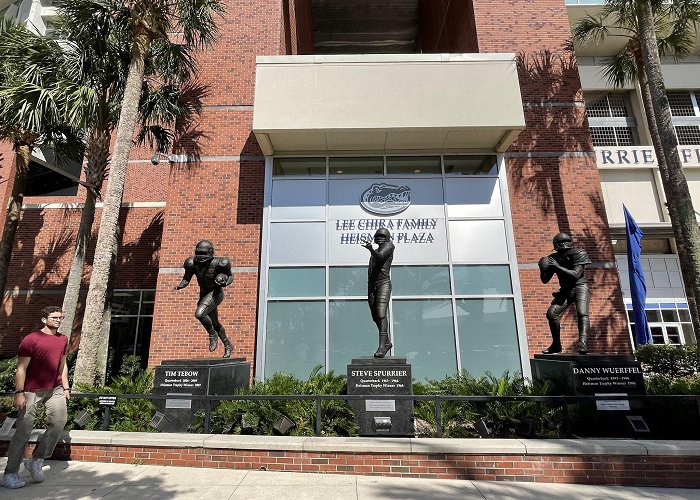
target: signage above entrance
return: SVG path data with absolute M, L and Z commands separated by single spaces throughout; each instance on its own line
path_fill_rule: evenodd
M 411 202 L 411 189 L 408 185 L 400 186 L 384 183 L 375 183 L 361 193 L 360 204 L 364 209 L 373 214 L 382 215 L 394 215 L 402 212 L 410 206 Z

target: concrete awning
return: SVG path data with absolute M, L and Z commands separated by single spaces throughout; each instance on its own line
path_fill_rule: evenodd
M 440 150 L 505 151 L 525 125 L 514 54 L 376 54 L 369 55 L 261 56 L 257 57 L 257 68 L 253 130 L 265 154 L 343 151 Z

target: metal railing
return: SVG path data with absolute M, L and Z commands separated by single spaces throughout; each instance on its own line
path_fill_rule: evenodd
M 179 394 L 160 395 L 155 394 L 74 393 L 71 398 L 89 398 L 96 399 L 114 396 L 118 399 L 129 399 L 154 401 L 178 399 L 179 400 L 204 401 L 204 419 L 203 430 L 205 434 L 209 434 L 211 429 L 211 419 L 212 403 L 223 401 L 315 401 L 315 436 L 321 436 L 322 411 L 322 401 L 334 400 L 351 401 L 378 400 L 401 400 L 428 401 L 433 403 L 435 415 L 435 429 L 437 437 L 443 437 L 442 406 L 443 402 L 473 402 L 480 403 L 529 402 L 546 404 L 563 409 L 565 429 L 570 426 L 569 404 L 602 401 L 679 401 L 695 402 L 700 416 L 700 395 L 634 395 L 548 396 L 468 396 L 446 395 L 290 395 L 224 395 L 218 396 Z M 102 406 L 103 410 L 102 430 L 108 430 L 111 416 L 111 406 Z M 2 397 L 13 396 L 13 393 L 0 393 Z

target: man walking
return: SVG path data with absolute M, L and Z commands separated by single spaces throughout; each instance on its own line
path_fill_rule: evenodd
M 47 427 L 45 432 L 38 440 L 31 458 L 25 460 L 24 465 L 35 482 L 42 482 L 44 478 L 42 468 L 44 459 L 51 456 L 59 439 L 67 420 L 67 399 L 70 399 L 66 361 L 67 347 L 67 337 L 57 332 L 64 315 L 60 307 L 50 306 L 44 308 L 41 313 L 42 329 L 29 334 L 20 342 L 18 364 L 15 380 L 14 406 L 19 412 L 19 418 L 16 425 L 16 431 L 9 445 L 8 458 L 2 485 L 12 489 L 24 487 L 26 483 L 17 475 L 34 424 L 38 405 L 43 404 L 46 409 Z

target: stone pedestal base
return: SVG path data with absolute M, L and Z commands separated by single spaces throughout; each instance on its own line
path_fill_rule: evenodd
M 406 362 L 406 357 L 388 357 L 382 358 L 363 357 L 354 359 L 347 367 L 348 395 L 412 395 L 412 386 L 411 365 Z M 363 436 L 410 436 L 414 435 L 413 414 L 413 400 L 377 399 L 350 401 L 357 412 L 356 420 L 359 427 L 359 434 Z
M 249 386 L 250 374 L 250 364 L 242 358 L 234 359 L 210 359 L 166 360 L 154 369 L 154 394 L 173 395 L 234 395 L 237 389 Z M 158 430 L 164 432 L 187 432 L 196 412 L 205 408 L 204 400 L 193 400 L 182 398 L 155 401 L 156 409 L 165 415 Z

